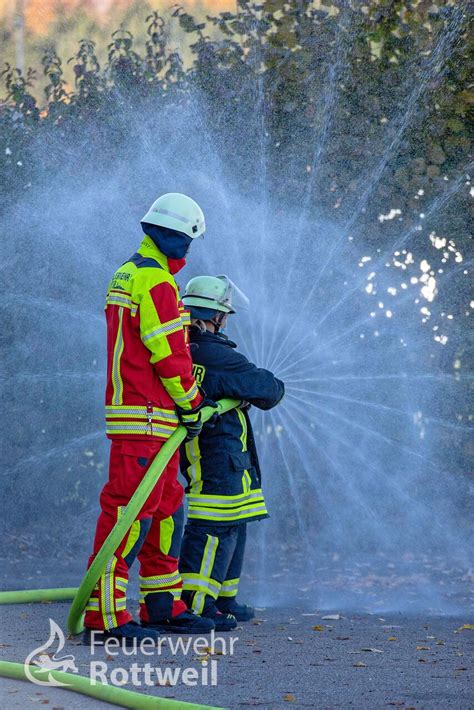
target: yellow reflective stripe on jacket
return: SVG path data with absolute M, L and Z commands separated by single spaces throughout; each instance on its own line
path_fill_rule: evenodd
M 193 494 L 200 494 L 203 486 L 201 464 L 201 456 L 199 444 L 199 437 L 195 437 L 191 441 L 186 443 L 185 446 L 186 456 L 190 465 L 187 470 L 188 475 L 190 478 L 190 486 Z
M 245 470 L 243 475 L 242 478 L 242 485 L 243 489 L 246 493 L 250 492 L 252 480 L 248 470 Z
M 120 371 L 120 360 L 123 353 L 124 346 L 123 333 L 123 307 L 120 307 L 118 313 L 119 323 L 112 358 L 112 371 L 111 376 L 113 387 L 113 391 L 112 400 L 113 404 L 118 405 L 122 404 L 123 398 L 123 382 Z
M 178 308 L 180 315 L 181 320 L 183 327 L 189 327 L 191 324 L 191 319 L 190 312 L 183 307 L 184 306 L 179 306 Z
M 106 422 L 106 434 L 119 435 L 136 435 L 136 434 L 152 436 L 162 439 L 167 439 L 172 435 L 176 428 L 171 426 L 167 427 L 160 425 L 159 426 L 153 423 L 151 431 L 149 425 L 144 423 L 130 422 L 121 421 L 121 422 L 114 423 Z
M 174 376 L 176 377 L 166 378 L 162 377 L 160 378 L 169 395 L 178 406 L 185 409 L 191 408 L 190 402 L 195 399 L 195 398 L 198 393 L 198 388 L 195 382 L 188 391 L 184 390 L 179 376 Z
M 263 500 L 256 505 L 251 505 L 247 507 L 243 506 L 232 510 L 225 510 L 209 507 L 189 506 L 188 519 L 199 519 L 211 521 L 230 522 L 258 516 L 267 515 L 267 509 Z
M 118 406 L 109 404 L 106 408 L 106 434 L 132 435 L 141 434 L 158 437 L 162 439 L 168 439 L 178 426 L 179 421 L 175 411 L 173 410 L 154 407 L 151 416 L 151 428 L 148 418 L 149 414 L 145 406 L 122 405 Z
M 146 343 L 154 338 L 165 335 L 169 335 L 180 330 L 183 326 L 181 316 L 180 318 L 174 319 L 162 324 L 161 326 L 154 328 L 148 332 L 144 332 L 141 337 L 143 342 Z
M 247 422 L 244 413 L 238 408 L 234 410 L 237 414 L 242 427 L 242 433 L 240 439 L 242 443 L 242 450 L 243 452 L 247 451 Z
M 240 494 L 224 496 L 203 494 L 196 495 L 190 494 L 186 497 L 190 506 L 196 504 L 208 507 L 238 507 L 246 503 L 259 499 L 263 500 L 263 494 L 262 489 L 253 489 L 252 491 Z
M 110 305 L 114 305 L 125 308 L 130 309 L 132 317 L 135 316 L 138 309 L 138 304 L 133 301 L 131 297 L 131 294 L 126 292 L 120 293 L 116 290 L 108 290 L 106 297 L 105 308 Z
M 132 405 L 105 405 L 106 417 L 110 419 L 113 418 L 142 418 L 147 420 L 148 416 L 148 411 L 146 406 Z M 153 407 L 153 411 L 151 412 L 153 420 L 163 420 L 167 423 L 174 423 L 178 424 L 179 421 L 177 416 L 175 410 Z

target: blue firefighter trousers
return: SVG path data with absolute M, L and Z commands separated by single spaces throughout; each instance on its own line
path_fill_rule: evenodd
M 192 521 L 186 525 L 181 547 L 179 566 L 183 582 L 182 599 L 195 613 L 206 616 L 211 616 L 217 611 L 216 600 L 219 599 L 219 609 L 224 609 L 227 601 L 231 604 L 237 595 L 243 562 L 246 540 L 246 523 L 236 523 L 226 526 L 216 526 Z

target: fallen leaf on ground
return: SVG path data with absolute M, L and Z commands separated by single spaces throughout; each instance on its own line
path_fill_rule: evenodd
M 417 651 L 426 650 L 430 650 L 430 647 L 421 645 L 415 647 Z
M 288 693 L 283 695 L 283 700 L 287 702 L 295 702 L 296 699 L 294 695 L 290 693 Z
M 205 654 L 210 655 L 225 655 L 223 651 L 221 650 L 217 650 L 211 647 L 204 647 L 203 650 Z
M 454 631 L 454 633 L 458 633 L 464 630 L 473 630 L 474 628 L 474 624 L 465 624 L 463 625 Z
M 391 636 L 386 640 L 391 641 L 396 641 L 398 640 L 397 637 L 393 636 Z
M 316 625 L 312 627 L 313 631 L 316 631 L 321 632 L 325 630 L 325 627 L 321 625 Z

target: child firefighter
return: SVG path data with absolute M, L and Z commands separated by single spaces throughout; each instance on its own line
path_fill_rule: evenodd
M 228 397 L 242 400 L 241 406 L 216 419 L 213 426 L 204 427 L 199 436 L 183 444 L 181 452 L 181 470 L 187 481 L 188 517 L 180 552 L 180 570 L 183 581 L 182 599 L 196 614 L 213 620 L 217 631 L 231 630 L 240 622 L 254 617 L 254 611 L 250 606 L 238 603 L 236 599 L 243 562 L 248 522 L 268 517 L 261 486 L 261 472 L 248 411 L 251 404 L 265 411 L 277 405 L 284 395 L 284 384 L 268 370 L 259 368 L 236 350 L 236 344 L 223 334 L 228 316 L 235 313 L 236 308 L 248 306 L 248 298 L 225 276 L 197 276 L 187 284 L 183 302 L 191 317 L 190 341 L 194 376 L 208 397 L 215 401 Z

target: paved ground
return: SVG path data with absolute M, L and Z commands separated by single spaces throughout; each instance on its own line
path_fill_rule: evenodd
M 103 649 L 91 657 L 89 648 L 70 638 L 59 655 L 73 654 L 80 674 L 89 675 L 91 659 L 107 663 L 107 678 L 115 667 L 129 670 L 133 663 L 177 669 L 196 668 L 201 676 L 204 667 L 203 660 L 214 661 L 217 669 L 217 686 L 201 685 L 190 687 L 181 682 L 174 686 L 159 684 L 135 689 L 148 694 L 229 708 L 259 707 L 278 710 L 290 707 L 331 708 L 415 708 L 419 709 L 474 708 L 474 690 L 470 682 L 474 630 L 460 628 L 473 620 L 468 618 L 395 615 L 378 616 L 344 613 L 343 617 L 332 619 L 322 618 L 331 612 L 317 613 L 280 609 L 263 609 L 258 612 L 259 619 L 244 625 L 231 635 L 238 636 L 233 653 L 221 654 L 217 642 L 213 654 L 203 650 L 207 641 L 198 649 L 205 657 L 192 650 L 186 656 L 181 652 L 173 656 L 168 642 L 161 648 L 161 655 L 129 657 L 120 652 L 117 657 L 107 656 Z M 1 654 L 3 659 L 23 662 L 27 654 L 48 639 L 50 617 L 64 629 L 68 604 L 43 604 L 0 607 L 1 619 Z M 13 680 L 0 679 L 0 709 L 6 710 L 47 705 L 54 709 L 112 707 L 106 704 L 62 690 L 38 687 Z

